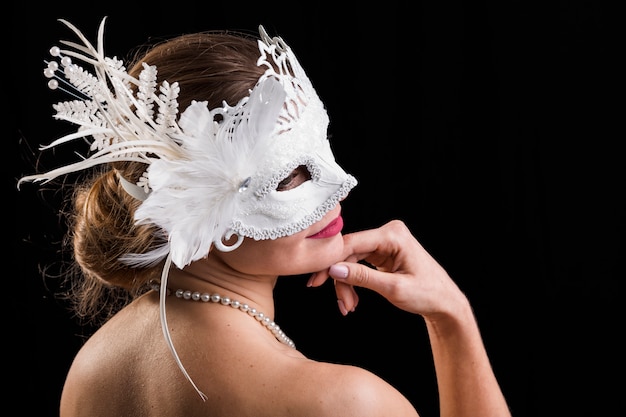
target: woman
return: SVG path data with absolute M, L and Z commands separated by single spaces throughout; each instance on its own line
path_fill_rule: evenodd
M 274 321 L 273 289 L 279 276 L 313 273 L 307 285 L 320 286 L 330 277 L 335 281 L 339 309 L 345 316 L 359 304 L 354 285 L 375 290 L 401 309 L 423 316 L 429 332 L 439 386 L 442 416 L 508 416 L 507 406 L 490 366 L 469 302 L 443 269 L 425 251 L 401 222 L 393 221 L 380 228 L 342 236 L 341 203 L 357 182 L 335 162 L 326 135 L 329 116 L 289 46 L 281 38 L 271 38 L 260 27 L 260 40 L 234 33 L 202 33 L 185 35 L 157 45 L 138 58 L 127 73 L 122 61 L 106 58 L 102 49 L 104 19 L 95 48 L 68 22 L 83 44 L 65 43 L 70 49 L 52 48 L 54 59 L 45 71 L 52 88 L 58 88 L 61 71 L 79 98 L 56 105 L 57 117 L 79 125 L 79 130 L 52 143 L 51 147 L 86 137 L 93 152 L 78 162 L 47 173 L 25 177 L 21 181 L 48 181 L 70 172 L 98 169 L 74 190 L 71 235 L 74 255 L 81 272 L 72 285 L 78 314 L 88 318 L 104 312 L 106 321 L 80 349 L 68 373 L 60 404 L 60 417 L 81 416 L 417 416 L 417 410 L 399 391 L 369 371 L 357 367 L 313 361 L 301 354 Z M 73 62 L 73 58 L 94 66 L 93 74 Z M 375 269 L 359 263 L 365 259 Z

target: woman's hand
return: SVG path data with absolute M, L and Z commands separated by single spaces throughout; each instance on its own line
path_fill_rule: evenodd
M 334 279 L 339 308 L 344 316 L 356 308 L 359 299 L 354 287 L 363 287 L 377 292 L 400 309 L 427 317 L 452 311 L 459 302 L 466 304 L 467 300 L 446 272 L 419 243 L 402 221 L 394 220 L 378 228 L 344 235 L 344 261 L 333 265 L 327 270 L 314 273 L 308 282 L 308 286 L 318 286 L 323 284 L 329 276 Z M 358 261 L 365 261 L 370 265 L 365 265 Z

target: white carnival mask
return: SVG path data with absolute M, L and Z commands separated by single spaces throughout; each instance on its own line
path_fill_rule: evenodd
M 60 138 L 44 148 L 50 148 L 75 139 L 90 137 L 92 155 L 76 163 L 42 174 L 25 177 L 20 181 L 48 181 L 60 175 L 108 162 L 123 161 L 139 161 L 147 164 L 147 169 L 139 183 L 133 184 L 120 177 L 126 191 L 143 201 L 134 215 L 138 224 L 154 224 L 165 232 L 168 240 L 164 246 L 145 254 L 129 254 L 123 259 L 133 265 L 142 266 L 154 264 L 168 257 L 179 269 L 207 255 L 212 245 L 223 251 L 236 249 L 245 237 L 260 240 L 284 237 L 301 231 L 318 221 L 349 193 L 358 182 L 336 163 L 327 136 L 329 120 L 324 106 L 290 48 L 278 37 L 271 38 L 259 27 L 261 38 L 258 42 L 260 53 L 258 64 L 267 67 L 250 94 L 235 105 L 209 109 L 206 102 L 194 101 L 178 118 L 178 83 L 156 84 L 157 68 L 146 63 L 138 79 L 129 76 L 120 60 L 105 57 L 103 50 L 104 18 L 98 31 L 98 49 L 94 48 L 74 26 L 62 20 L 82 40 L 83 45 L 63 41 L 71 50 L 50 49 L 52 54 L 60 58 L 67 83 L 86 98 L 55 104 L 56 118 L 69 121 L 79 126 L 78 132 Z M 291 190 L 277 191 L 277 185 L 298 166 L 306 166 L 312 179 Z M 72 63 L 70 56 L 94 66 L 95 75 Z M 45 72 L 48 77 L 56 77 L 57 63 L 52 61 Z M 228 248 L 221 242 L 235 235 L 239 236 L 237 242 Z M 58 86 L 58 79 L 50 79 L 51 89 Z

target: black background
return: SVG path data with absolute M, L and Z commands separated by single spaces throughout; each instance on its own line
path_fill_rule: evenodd
M 329 110 L 331 140 L 338 162 L 361 181 L 343 205 L 346 232 L 378 226 L 395 217 L 404 220 L 424 246 L 441 262 L 472 301 L 492 363 L 514 416 L 614 416 L 625 412 L 622 398 L 623 316 L 621 303 L 624 207 L 623 101 L 617 70 L 623 47 L 613 9 L 599 2 L 577 0 L 568 2 L 380 2 L 369 7 L 360 2 L 258 2 L 253 5 L 239 2 L 112 2 L 64 1 L 33 6 L 28 2 L 15 2 L 4 28 L 10 27 L 10 51 L 4 62 L 5 117 L 12 128 L 3 135 L 11 150 L 5 155 L 5 184 L 15 210 L 4 218 L 14 226 L 11 273 L 5 273 L 6 329 L 3 344 L 8 348 L 4 395 L 30 415 L 55 416 L 63 380 L 72 358 L 90 329 L 79 329 L 60 301 L 53 299 L 54 282 L 44 283 L 40 268 L 60 262 L 59 245 L 64 226 L 58 213 L 59 193 L 26 184 L 18 193 L 14 184 L 19 177 L 33 172 L 38 146 L 67 133 L 69 127 L 52 119 L 52 104 L 60 100 L 60 93 L 48 91 L 42 72 L 48 49 L 60 39 L 75 39 L 56 18 L 69 19 L 94 42 L 100 18 L 107 16 L 106 54 L 124 57 L 135 47 L 147 41 L 193 31 L 227 28 L 254 32 L 263 23 L 270 35 L 281 35 L 294 50 Z M 360 365 L 379 374 L 405 393 L 424 417 L 437 416 L 437 395 L 427 336 L 421 319 L 396 310 L 375 294 L 361 289 L 358 311 L 344 318 L 339 315 L 330 283 L 318 289 L 305 288 L 306 277 L 281 278 L 277 288 L 277 321 L 305 354 L 315 359 Z M 40 161 L 47 167 L 72 156 L 48 153 Z

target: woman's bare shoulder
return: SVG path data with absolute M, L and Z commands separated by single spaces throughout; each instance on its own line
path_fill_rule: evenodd
M 187 368 L 202 391 L 208 395 L 212 412 L 216 415 L 232 415 L 233 411 L 255 409 L 262 415 L 285 416 L 317 416 L 368 417 L 372 416 L 417 417 L 417 413 L 408 400 L 395 388 L 373 373 L 355 366 L 314 361 L 291 349 L 276 349 L 275 345 L 262 342 L 252 334 L 244 338 L 212 331 L 213 337 L 205 339 L 196 333 L 186 340 L 194 343 L 178 343 L 178 350 Z M 157 312 L 134 312 L 130 308 L 112 319 L 90 338 L 76 356 L 66 380 L 62 397 L 62 417 L 88 415 L 92 416 L 111 415 L 118 411 L 136 410 L 136 416 L 147 410 L 137 410 L 140 405 L 150 403 L 157 409 L 165 410 L 163 415 L 203 415 L 207 408 L 177 367 L 164 341 Z M 205 355 L 191 355 L 201 345 Z M 176 332 L 175 338 L 186 335 L 181 327 L 181 332 Z M 252 385 L 241 381 L 260 381 Z M 146 402 L 140 398 L 153 398 Z
M 298 374 L 293 376 L 296 382 L 291 384 L 292 393 L 294 388 L 301 394 L 298 404 L 313 412 L 311 415 L 340 415 L 346 417 L 354 416 L 365 417 L 372 416 L 417 417 L 418 413 L 408 399 L 390 384 L 370 371 L 356 366 L 311 361 L 293 369 Z M 305 412 L 301 415 L 309 415 Z
M 121 405 L 117 399 L 129 396 L 129 391 L 133 386 L 132 382 L 143 376 L 142 370 L 150 360 L 150 356 L 145 351 L 145 346 L 154 346 L 155 333 L 158 335 L 158 328 L 155 320 L 139 320 L 134 316 L 133 309 L 127 307 L 112 318 L 87 339 L 75 356 L 66 377 L 62 392 L 61 403 L 62 416 L 99 415 L 111 415 L 112 407 Z M 111 404 L 111 398 L 116 398 L 116 404 Z

